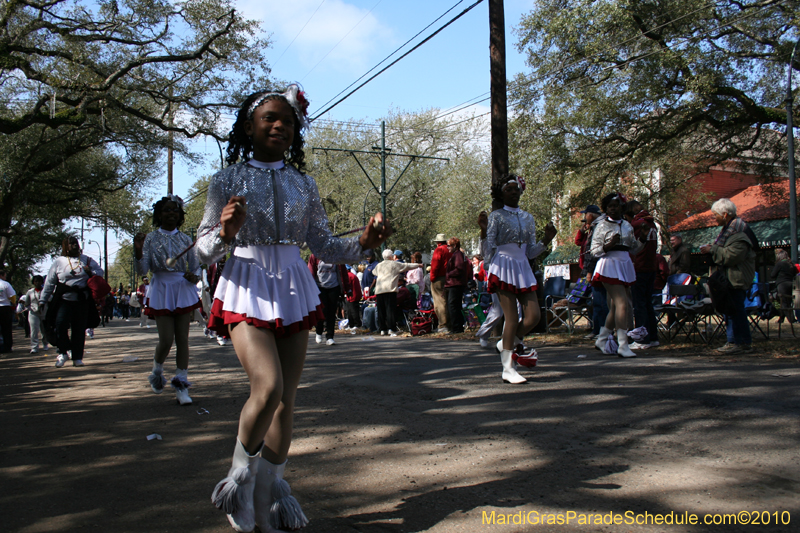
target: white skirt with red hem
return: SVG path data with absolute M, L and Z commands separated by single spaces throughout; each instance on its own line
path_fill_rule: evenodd
M 277 337 L 282 338 L 304 330 L 309 330 L 323 317 L 318 288 L 305 262 L 301 259 L 298 247 L 293 245 L 268 245 L 236 248 L 231 258 L 227 262 L 215 291 L 208 328 L 227 335 L 229 325 L 244 322 L 274 331 Z
M 487 272 L 488 276 L 487 290 L 491 293 L 502 290 L 518 294 L 535 291 L 537 286 L 536 279 L 530 267 L 526 253 L 526 245 L 519 246 L 515 243 L 499 245 Z
M 631 286 L 636 282 L 636 276 L 635 269 L 628 251 L 612 251 L 607 253 L 599 259 L 596 265 L 592 279 L 593 285 L 598 286 L 604 283 Z
M 194 309 L 202 308 L 202 304 L 197 294 L 196 286 L 185 279 L 184 273 L 163 271 L 154 273 L 148 289 L 144 305 L 144 314 L 151 317 L 162 316 L 173 316 L 191 313 Z

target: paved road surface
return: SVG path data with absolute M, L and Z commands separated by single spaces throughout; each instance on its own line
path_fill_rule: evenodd
M 311 345 L 298 399 L 295 436 L 286 477 L 311 521 L 306 533 L 589 531 L 796 531 L 800 520 L 800 366 L 797 361 L 737 360 L 661 351 L 629 361 L 601 355 L 587 346 L 541 348 L 540 368 L 526 372 L 530 384 L 513 386 L 501 383 L 499 356 L 472 343 L 426 338 L 390 338 L 337 335 L 337 347 Z M 13 353 L 1 357 L 0 528 L 3 532 L 229 532 L 227 520 L 210 502 L 211 489 L 227 473 L 239 413 L 248 393 L 247 381 L 231 347 L 221 347 L 204 339 L 199 328 L 192 328 L 190 378 L 195 406 L 179 407 L 168 388 L 161 396 L 151 393 L 147 381 L 157 331 L 116 320 L 87 343 L 86 367 L 54 369 L 54 352 L 29 356 L 20 337 Z M 645 513 L 671 515 L 674 522 L 686 520 L 687 514 L 734 513 L 765 510 L 759 517 L 767 526 L 641 525 L 581 525 L 578 520 L 642 520 Z M 531 524 L 545 513 L 571 520 L 565 525 Z M 174 359 L 168 360 L 165 370 L 174 371 Z M 156 432 L 163 440 L 145 439 Z M 530 523 L 513 525 L 522 517 Z

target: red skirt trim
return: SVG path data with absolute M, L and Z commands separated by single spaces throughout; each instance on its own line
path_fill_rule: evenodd
M 495 293 L 500 290 L 506 291 L 515 294 L 523 294 L 536 291 L 538 285 L 534 284 L 533 286 L 525 288 L 518 288 L 501 280 L 494 274 L 489 274 L 488 277 L 487 289 L 489 293 Z
M 178 308 L 174 310 L 162 309 L 153 309 L 148 306 L 149 298 L 145 305 L 143 312 L 146 315 L 151 318 L 158 316 L 175 316 L 192 313 L 195 309 L 202 308 L 202 303 L 199 299 L 196 304 L 188 307 Z
M 324 321 L 323 305 L 319 304 L 316 309 L 299 321 L 289 324 L 284 324 L 280 318 L 275 321 L 265 321 L 239 313 L 223 310 L 223 302 L 218 299 L 214 299 L 207 328 L 222 336 L 229 336 L 229 325 L 244 322 L 256 327 L 273 331 L 276 338 L 286 338 L 299 332 L 311 330 L 319 321 Z
M 600 287 L 604 284 L 619 285 L 623 285 L 627 287 L 633 286 L 635 282 L 625 282 L 616 278 L 610 278 L 596 273 L 592 279 L 592 285 L 595 287 Z

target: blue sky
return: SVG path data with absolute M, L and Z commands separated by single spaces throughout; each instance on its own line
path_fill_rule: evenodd
M 262 29 L 271 36 L 273 46 L 267 53 L 274 79 L 300 82 L 311 100 L 310 115 L 315 115 L 324 104 L 454 5 L 456 0 L 239 0 L 234 3 L 246 17 L 263 21 Z M 377 124 L 392 109 L 413 112 L 431 108 L 448 109 L 488 93 L 490 87 L 488 1 L 484 1 L 468 13 L 322 117 L 339 121 L 360 119 Z M 178 159 L 174 169 L 174 192 L 185 198 L 192 184 L 200 177 L 214 172 L 219 164 L 219 152 L 215 141 L 201 140 L 194 145 L 196 149 L 207 154 L 206 164 L 190 167 Z M 507 75 L 509 79 L 526 68 L 523 57 L 516 50 L 516 37 L 513 32 L 522 15 L 532 9 L 534 0 L 505 0 Z M 475 0 L 464 0 L 454 9 L 401 51 L 395 58 L 472 4 Z M 97 259 L 98 246 L 86 244 L 84 252 Z M 113 235 L 109 235 L 109 254 L 112 258 L 118 246 Z M 473 108 L 478 113 L 488 112 L 490 104 L 486 101 Z M 163 184 L 153 191 L 154 196 L 166 192 L 166 169 Z M 102 234 L 95 230 L 85 238 L 102 242 Z

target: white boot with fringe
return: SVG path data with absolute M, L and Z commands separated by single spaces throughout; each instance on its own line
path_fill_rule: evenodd
M 254 490 L 259 466 L 260 454 L 263 445 L 263 441 L 254 455 L 248 454 L 242 443 L 237 439 L 231 467 L 226 478 L 219 482 L 212 493 L 212 501 L 216 507 L 226 512 L 229 521 L 234 530 L 241 533 L 250 533 L 255 529 Z
M 287 460 L 278 466 L 261 457 L 259 464 L 254 495 L 255 521 L 262 533 L 274 533 L 278 531 L 293 531 L 303 528 L 309 523 L 296 499 L 292 496 L 290 486 L 283 478 Z

